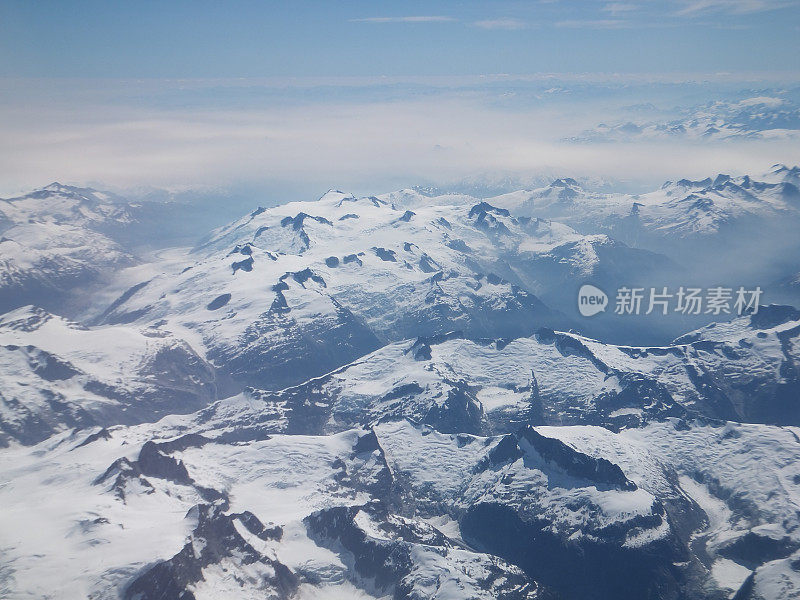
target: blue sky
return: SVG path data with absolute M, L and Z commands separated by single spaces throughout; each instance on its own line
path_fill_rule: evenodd
M 647 0 L 596 1 L 396 2 L 320 2 L 92 1 L 3 0 L 0 6 L 0 77 L 231 77 L 413 75 L 458 75 L 488 73 L 595 72 L 637 72 L 800 71 L 800 6 L 793 0 L 679 0 L 663 2 Z

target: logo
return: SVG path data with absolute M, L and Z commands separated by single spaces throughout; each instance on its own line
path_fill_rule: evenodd
M 604 291 L 590 284 L 584 284 L 580 289 L 578 293 L 578 309 L 581 315 L 585 317 L 589 317 L 595 315 L 600 312 L 605 311 L 608 306 L 608 297 Z
M 763 290 L 759 285 L 752 289 L 718 286 L 709 288 L 687 287 L 683 286 L 673 289 L 664 286 L 660 288 L 630 287 L 624 286 L 617 289 L 614 310 L 615 315 L 649 315 L 653 314 L 666 316 L 675 313 L 683 315 L 696 315 L 707 314 L 715 316 L 757 314 Z M 583 317 L 590 317 L 607 310 L 609 303 L 609 299 L 605 292 L 597 287 L 589 284 L 583 284 L 578 293 L 578 310 Z

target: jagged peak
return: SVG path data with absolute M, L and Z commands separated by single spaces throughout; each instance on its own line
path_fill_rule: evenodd
M 74 186 L 65 184 L 55 181 L 41 188 L 34 190 L 31 194 L 35 194 L 38 192 L 44 192 L 59 193 L 68 195 L 72 195 L 84 197 L 97 194 L 97 190 L 91 188 Z
M 684 178 L 677 181 L 675 185 L 686 188 L 707 188 L 713 183 L 712 178 L 708 177 L 701 180 L 692 180 Z
M 788 172 L 793 173 L 800 173 L 800 166 L 795 165 L 790 167 L 788 165 L 781 163 L 777 163 L 771 166 L 772 171 L 771 172 L 776 174 Z
M 39 189 L 52 190 L 65 190 L 75 189 L 71 186 L 66 185 L 57 181 L 51 183 Z
M 731 176 L 726 174 L 718 174 L 715 178 L 712 184 L 715 187 L 723 185 L 731 180 Z
M 494 213 L 503 216 L 510 216 L 510 211 L 503 208 L 499 208 L 488 203 L 488 202 L 483 201 L 470 208 L 469 217 L 475 217 L 473 216 L 489 213 Z

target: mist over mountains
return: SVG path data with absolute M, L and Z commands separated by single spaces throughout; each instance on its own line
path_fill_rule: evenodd
M 629 115 L 636 115 L 636 121 L 602 124 L 570 139 L 576 142 L 602 141 L 607 142 L 625 142 L 671 138 L 682 139 L 686 141 L 718 141 L 744 139 L 776 140 L 796 137 L 800 129 L 800 108 L 798 104 L 798 89 L 791 89 L 774 94 L 774 90 L 751 90 L 755 95 L 742 94 L 738 100 L 717 100 L 694 106 L 678 108 L 672 119 L 646 120 L 643 116 L 666 115 L 668 111 L 660 110 L 650 103 L 630 107 Z

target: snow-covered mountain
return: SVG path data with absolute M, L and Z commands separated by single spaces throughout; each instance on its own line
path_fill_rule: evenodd
M 763 181 L 722 176 L 704 181 L 678 181 L 648 195 L 590 194 L 570 180 L 482 201 L 467 196 L 407 190 L 365 199 L 332 190 L 320 199 L 258 210 L 213 232 L 192 250 L 173 250 L 119 274 L 85 324 L 30 305 L 0 314 L 0 589 L 2 598 L 191 599 L 217 598 L 467 600 L 642 600 L 791 600 L 800 594 L 800 310 L 787 306 L 762 306 L 753 314 L 712 323 L 660 345 L 621 345 L 568 330 L 575 289 L 583 280 L 606 286 L 680 273 L 681 243 L 696 250 L 730 242 L 729 230 L 750 229 L 773 251 L 797 218 L 796 170 L 777 165 Z M 44 228 L 73 228 L 86 241 L 90 232 L 113 244 L 115 223 L 129 223 L 131 205 L 89 190 L 52 187 L 10 202 L 7 231 L 20 231 L 27 219 Z M 786 251 L 787 270 L 797 254 Z
M 789 219 L 794 225 L 800 217 L 800 192 L 794 182 L 796 178 L 792 169 L 777 165 L 766 177 L 773 182 L 758 181 L 748 176 L 734 177 L 722 174 L 695 181 L 684 179 L 674 182 L 666 182 L 659 190 L 640 195 L 591 193 L 584 190 L 572 179 L 558 179 L 545 188 L 511 193 L 489 200 L 492 204 L 512 210 L 516 213 L 534 215 L 568 224 L 582 231 L 598 230 L 613 233 L 624 233 L 626 229 L 641 229 L 640 234 L 677 240 L 689 240 L 723 234 L 726 228 L 732 228 L 744 220 L 750 224 L 758 221 L 777 223 Z
M 710 273 L 717 282 L 727 281 L 729 286 L 757 283 L 764 287 L 797 271 L 797 253 L 800 246 L 796 234 L 800 221 L 800 193 L 796 169 L 777 165 L 758 180 L 749 176 L 733 177 L 721 174 L 700 180 L 683 179 L 666 183 L 658 190 L 642 194 L 595 193 L 583 189 L 574 180 L 567 178 L 557 180 L 545 188 L 516 192 L 486 200 L 496 206 L 508 209 L 513 215 L 544 219 L 565 224 L 584 234 L 605 234 L 630 246 L 664 254 L 677 263 L 683 270 L 678 278 L 684 286 L 687 281 L 707 281 Z M 662 285 L 670 282 L 670 274 L 660 275 Z
M 0 315 L 0 368 L 4 376 L 0 379 L 0 446 L 7 446 L 9 442 L 36 443 L 57 432 L 67 429 L 155 420 L 163 415 L 191 412 L 216 398 L 215 374 L 212 368 L 181 339 L 155 331 L 124 327 L 87 328 L 37 308 L 28 306 Z
M 444 433 L 400 419 L 326 436 L 258 434 L 232 416 L 223 428 L 197 429 L 191 419 L 171 417 L 157 424 L 58 435 L 34 448 L 9 449 L 0 454 L 3 541 L 7 566 L 2 582 L 9 597 L 44 596 L 58 588 L 63 597 L 111 597 L 438 598 L 726 598 L 742 586 L 773 600 L 794 598 L 799 588 L 795 563 L 800 542 L 796 508 L 800 458 L 797 429 L 670 418 L 617 432 L 594 426 L 524 427 L 506 435 L 490 437 Z M 49 493 L 32 507 L 28 501 L 47 480 Z
M 147 256 L 158 250 L 179 245 L 190 246 L 211 228 L 237 214 L 233 200 L 222 191 L 205 189 L 176 193 L 158 190 L 134 191 L 133 197 L 123 197 L 110 192 L 53 183 L 25 195 L 0 201 L 0 312 L 32 303 L 73 317 L 82 316 L 87 308 L 95 305 L 94 293 L 102 292 L 111 279 L 122 269 L 147 262 Z
M 116 270 L 134 264 L 135 258 L 115 240 L 115 236 L 133 221 L 130 211 L 112 195 L 85 188 L 78 188 L 55 183 L 20 197 L 0 201 L 0 312 L 28 304 L 35 304 L 50 309 L 65 310 L 65 304 L 83 304 L 88 288 Z
M 249 388 L 241 394 L 213 405 L 193 416 L 192 429 L 226 428 L 231 418 L 239 425 L 230 434 L 257 436 L 279 433 L 332 434 L 355 427 L 403 419 L 447 433 L 486 435 L 512 432 L 526 425 L 598 425 L 614 430 L 640 426 L 669 417 L 723 420 L 800 426 L 800 409 L 795 400 L 800 392 L 800 378 L 797 373 L 800 312 L 788 307 L 769 306 L 755 315 L 693 332 L 667 347 L 630 347 L 609 345 L 573 334 L 542 329 L 533 336 L 508 340 L 468 340 L 458 333 L 391 344 L 329 374 L 277 392 Z
M 678 139 L 688 141 L 723 141 L 735 139 L 760 139 L 769 140 L 797 138 L 800 134 L 800 106 L 791 98 L 767 95 L 744 98 L 736 102 L 714 101 L 698 106 L 680 110 L 677 118 L 624 121 L 600 124 L 569 139 L 574 142 L 626 142 L 651 140 Z
M 112 193 L 66 185 L 55 182 L 25 195 L 8 199 L 0 200 L 4 219 L 12 223 L 31 221 L 55 223 L 67 223 L 74 226 L 95 227 L 99 229 L 114 230 L 130 224 L 133 220 L 129 210 L 122 199 Z
M 459 330 L 472 337 L 513 337 L 530 334 L 543 325 L 567 325 L 569 321 L 543 304 L 536 296 L 588 277 L 601 283 L 624 274 L 650 272 L 671 264 L 665 257 L 627 247 L 602 234 L 584 236 L 563 225 L 519 217 L 485 202 L 429 204 L 410 210 L 386 198 L 359 198 L 339 192 L 330 192 L 316 202 L 294 202 L 271 209 L 259 209 L 244 218 L 218 230 L 188 257 L 182 273 L 161 275 L 132 289 L 103 317 L 104 322 L 157 325 L 161 329 L 189 328 L 201 335 L 209 357 L 223 369 L 246 383 L 279 388 L 331 370 L 392 341 Z
M 783 182 L 790 183 L 796 186 L 800 186 L 800 167 L 796 166 L 791 167 L 781 164 L 775 164 L 763 177 L 766 182 L 779 183 Z

